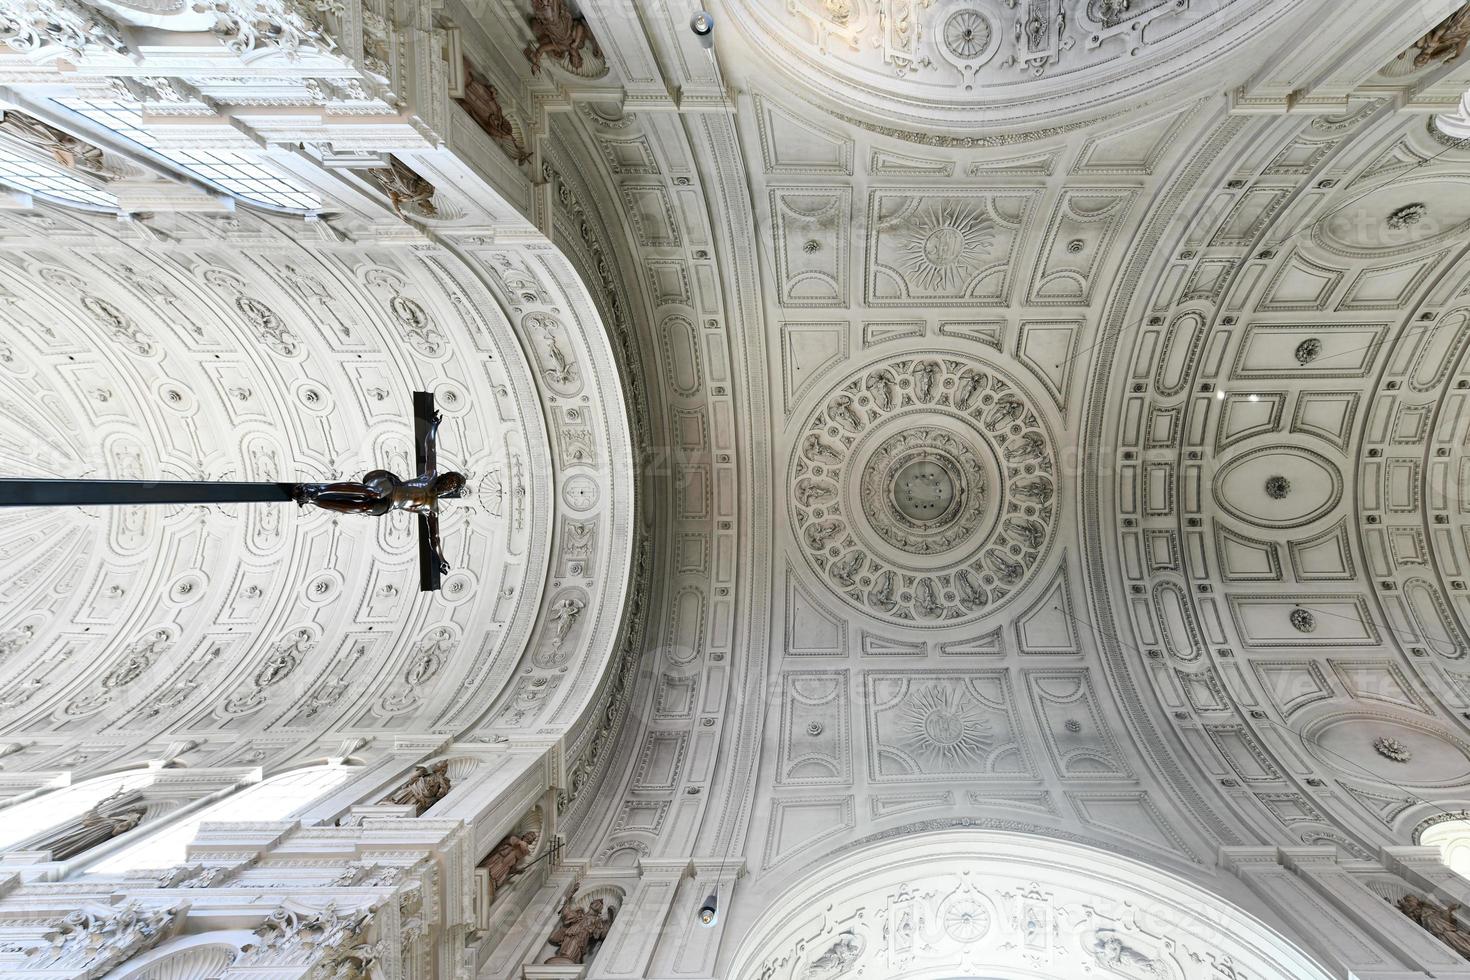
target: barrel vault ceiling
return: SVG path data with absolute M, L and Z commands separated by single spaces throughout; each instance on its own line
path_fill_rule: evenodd
M 1350 855 L 1409 840 L 1422 822 L 1465 806 L 1470 764 L 1470 497 L 1463 494 L 1470 334 L 1470 149 L 1443 134 L 1415 93 L 1466 89 L 1463 65 L 1414 65 L 1413 42 L 1458 5 L 1425 3 L 1401 20 L 1337 22 L 1322 4 L 1125 4 L 1105 17 L 1097 4 L 1066 3 L 1062 48 L 1028 61 L 1017 4 L 909 3 L 918 41 L 897 60 L 867 4 L 742 2 L 716 7 L 718 73 L 671 9 L 634 26 L 589 12 L 625 97 L 621 105 L 590 89 L 549 128 L 558 153 L 588 161 L 582 191 L 627 216 L 622 261 L 644 295 L 666 408 L 663 431 L 677 490 L 665 516 L 661 642 L 646 657 L 640 702 L 619 749 L 626 774 L 590 854 L 610 864 L 695 852 L 719 864 L 738 852 L 748 874 L 775 887 L 855 841 L 963 822 L 1081 840 L 1206 876 L 1222 844 L 1332 844 Z M 650 64 L 681 81 L 682 114 L 641 110 L 629 94 Z M 1041 126 L 985 92 L 988 81 L 1020 103 L 1070 99 L 1063 125 Z M 992 46 L 967 67 L 946 31 L 959 15 Z M 1129 36 L 1153 88 L 1117 82 Z M 718 478 L 733 451 L 738 494 Z M 970 126 L 953 110 L 978 99 Z M 1209 34 L 1193 72 L 1187 51 Z
M 1223 845 L 1328 845 L 1354 856 L 1408 841 L 1426 821 L 1470 807 L 1470 150 L 1434 121 L 1470 88 L 1470 66 L 1443 54 L 1416 64 L 1415 42 L 1459 0 L 731 0 L 718 4 L 713 56 L 690 35 L 688 4 L 584 2 L 601 55 L 531 73 L 527 9 L 478 0 L 433 5 L 495 86 L 509 143 L 535 151 L 523 167 L 476 131 L 488 176 L 565 251 L 589 288 L 627 298 L 608 322 L 639 348 L 629 399 L 648 409 L 642 483 L 652 489 L 632 515 L 632 494 L 583 474 L 583 500 L 609 490 L 594 561 L 572 572 L 572 526 L 535 526 L 536 489 L 496 463 L 576 464 L 577 415 L 535 404 L 550 374 L 548 336 L 518 337 L 516 320 L 575 305 L 538 274 L 497 217 L 448 207 L 463 277 L 353 241 L 289 242 L 262 220 L 183 217 L 146 253 L 127 234 L 9 215 L 0 223 L 2 460 L 12 469 L 127 475 L 144 459 L 170 475 L 275 478 L 281 449 L 256 430 L 253 397 L 265 391 L 321 477 L 367 468 L 345 445 L 373 445 L 383 457 L 408 452 L 391 393 L 435 378 L 478 489 L 484 533 L 463 532 L 464 600 L 451 587 L 433 619 L 405 595 L 405 529 L 349 530 L 289 513 L 278 524 L 189 508 L 145 519 L 85 514 L 0 524 L 6 620 L 0 722 L 27 734 L 16 769 L 73 767 L 125 740 L 218 745 L 213 763 L 255 762 L 319 738 L 464 730 L 500 694 L 486 739 L 534 722 L 512 676 L 539 611 L 516 608 L 517 579 L 571 582 L 612 610 L 628 581 L 628 524 L 647 524 L 654 583 L 644 651 L 608 776 L 568 852 L 592 867 L 695 857 L 702 874 L 747 880 L 728 923 L 751 922 L 760 899 L 861 842 L 958 824 L 1022 831 L 1106 848 L 1204 881 Z M 250 701 L 266 658 L 339 636 L 322 671 Z M 718 931 L 659 947 L 648 975 L 717 975 Z M 15 297 L 34 292 L 65 313 L 49 323 L 25 317 Z M 88 279 L 69 267 L 68 245 L 95 247 Z M 301 336 L 271 325 L 262 306 L 289 309 Z M 504 338 L 503 370 L 477 357 Z

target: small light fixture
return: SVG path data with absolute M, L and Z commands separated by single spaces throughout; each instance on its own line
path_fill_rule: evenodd
M 703 48 L 712 49 L 713 45 L 712 33 L 716 22 L 711 14 L 704 10 L 697 10 L 690 20 L 690 28 Z
M 707 928 L 714 926 L 718 920 L 718 904 L 716 892 L 711 892 L 704 901 L 698 911 L 697 915 L 699 926 Z
M 1226 392 L 1222 389 L 1216 391 L 1216 400 L 1223 400 L 1226 396 Z

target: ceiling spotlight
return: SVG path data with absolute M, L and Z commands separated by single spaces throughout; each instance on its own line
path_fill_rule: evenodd
M 703 9 L 695 12 L 690 21 L 690 28 L 703 48 L 709 49 L 713 47 L 712 33 L 716 22 L 711 14 Z
M 698 911 L 697 918 L 700 926 L 708 928 L 713 926 L 718 921 L 717 895 L 712 892 L 705 900 Z

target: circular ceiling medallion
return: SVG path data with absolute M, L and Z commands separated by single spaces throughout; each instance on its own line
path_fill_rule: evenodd
M 1059 481 L 1052 440 L 1028 393 L 1007 375 L 987 363 L 951 353 L 934 352 L 875 364 L 842 382 L 812 414 L 792 453 L 790 506 L 792 526 L 810 567 L 844 602 L 882 619 L 921 627 L 957 625 L 996 611 L 1024 585 L 1047 552 L 1057 522 Z

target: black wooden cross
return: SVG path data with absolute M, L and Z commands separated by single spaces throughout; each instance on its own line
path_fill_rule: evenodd
M 463 495 L 466 477 L 456 472 L 440 473 L 437 468 L 437 431 L 439 423 L 432 392 L 413 392 L 417 476 L 405 481 L 384 470 L 373 470 L 359 482 L 317 483 L 87 480 L 0 478 L 0 507 L 192 504 L 267 502 L 314 506 L 340 513 L 382 516 L 394 510 L 409 510 L 417 516 L 421 591 L 438 591 L 442 572 L 447 571 L 439 535 L 438 509 L 440 500 Z

